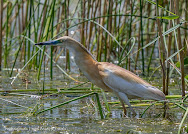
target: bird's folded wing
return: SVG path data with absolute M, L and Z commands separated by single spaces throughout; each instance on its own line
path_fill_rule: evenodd
M 99 66 L 98 65 L 99 73 L 102 78 L 104 83 L 115 92 L 120 92 L 124 93 L 128 96 L 133 96 L 148 99 L 161 100 L 165 99 L 164 94 L 158 89 L 152 86 L 148 83 L 143 80 L 136 75 L 129 71 L 113 64 L 104 62 L 101 62 Z

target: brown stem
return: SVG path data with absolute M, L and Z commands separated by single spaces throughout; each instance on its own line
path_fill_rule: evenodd
M 2 26 L 3 20 L 2 22 L 3 18 L 3 0 L 1 0 L 1 2 L 0 6 L 1 4 L 0 9 L 0 70 L 1 72 L 1 68 L 2 64 L 1 66 L 2 60 Z
M 182 91 L 182 97 L 185 96 L 185 88 L 184 73 L 184 51 L 180 51 L 180 63 L 181 77 Z M 182 47 L 181 41 L 181 37 L 180 28 L 178 28 L 177 31 L 177 35 L 178 45 L 179 49 L 182 49 L 183 45 Z M 176 10 L 176 14 L 179 16 L 180 16 L 179 11 L 179 2 L 180 1 L 176 0 L 174 4 L 174 6 Z M 177 22 L 178 25 L 180 22 L 178 17 Z
M 167 72 L 166 77 L 166 88 L 165 95 L 168 95 L 168 91 L 169 79 L 169 75 L 170 65 L 168 61 L 167 64 L 167 70 L 166 74 Z M 172 33 L 169 33 L 168 38 L 168 45 L 167 56 L 168 58 L 171 54 L 171 50 L 172 38 Z M 171 0 L 170 3 L 170 11 L 173 12 L 174 12 L 173 5 L 173 0 Z M 172 22 L 170 19 L 169 24 L 168 30 L 169 29 L 172 27 Z
M 159 50 L 159 56 L 162 69 L 163 77 L 163 93 L 167 92 L 166 91 L 166 89 L 164 88 L 166 88 L 165 84 L 166 86 L 166 74 L 165 70 L 166 72 L 165 67 L 165 53 L 164 42 L 162 34 L 162 26 L 158 18 L 157 20 L 157 24 L 160 38 L 159 41 L 160 42 L 158 46 Z M 158 7 L 157 5 L 156 7 L 156 15 L 159 16 L 158 11 Z M 158 6 L 158 1 L 159 0 L 156 0 L 157 2 L 156 2 Z

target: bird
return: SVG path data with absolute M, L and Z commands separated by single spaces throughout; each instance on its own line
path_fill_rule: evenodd
M 108 91 L 114 93 L 119 99 L 122 105 L 124 111 L 125 117 L 127 112 L 124 103 L 128 105 L 128 106 L 132 112 L 132 114 L 136 115 L 136 113 L 131 105 L 129 101 L 129 99 L 141 99 L 139 98 L 157 100 L 157 101 L 161 100 L 165 100 L 165 96 L 164 93 L 157 88 L 151 85 L 147 82 L 135 74 L 117 65 L 107 62 L 98 62 L 90 52 L 79 42 L 72 38 L 68 36 L 64 36 L 54 40 L 36 43 L 35 45 L 46 45 L 63 46 L 73 53 L 74 58 L 75 62 L 78 67 L 88 80 L 92 82 L 92 83 L 105 91 Z

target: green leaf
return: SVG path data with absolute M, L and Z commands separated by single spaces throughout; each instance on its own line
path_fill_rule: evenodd
M 180 68 L 180 63 L 179 60 L 176 64 L 176 67 Z
M 184 66 L 187 65 L 188 65 L 188 57 L 187 55 L 184 59 Z M 176 67 L 180 68 L 180 62 L 179 61 L 176 63 Z M 187 76 L 187 78 L 188 78 L 188 77 Z
M 161 16 L 156 18 L 161 19 L 165 19 L 169 20 L 178 19 L 180 17 L 177 15 L 173 15 L 171 16 Z
M 187 55 L 184 59 L 184 65 L 187 65 L 188 63 L 188 57 Z
M 188 80 L 188 75 L 186 75 L 185 78 L 186 79 Z
M 169 13 L 175 16 L 177 15 L 164 8 L 160 5 L 158 3 L 158 5 L 154 2 L 150 0 L 145 0 L 148 2 L 154 5 L 156 5 L 164 10 Z M 178 17 L 179 17 L 179 16 L 178 15 Z

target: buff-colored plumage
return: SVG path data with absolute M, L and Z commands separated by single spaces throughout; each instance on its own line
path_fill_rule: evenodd
M 64 46 L 73 52 L 76 64 L 83 73 L 92 83 L 105 90 L 108 91 L 115 93 L 119 98 L 122 103 L 124 102 L 129 106 L 131 110 L 132 110 L 134 114 L 135 112 L 131 106 L 128 99 L 135 98 L 140 98 L 158 100 L 163 100 L 165 99 L 165 95 L 160 90 L 155 87 L 152 86 L 148 83 L 133 73 L 125 69 L 113 64 L 106 62 L 97 62 L 93 57 L 89 51 L 81 44 L 72 38 L 67 36 L 65 36 L 56 40 L 39 43 L 35 44 L 38 45 L 60 45 Z

